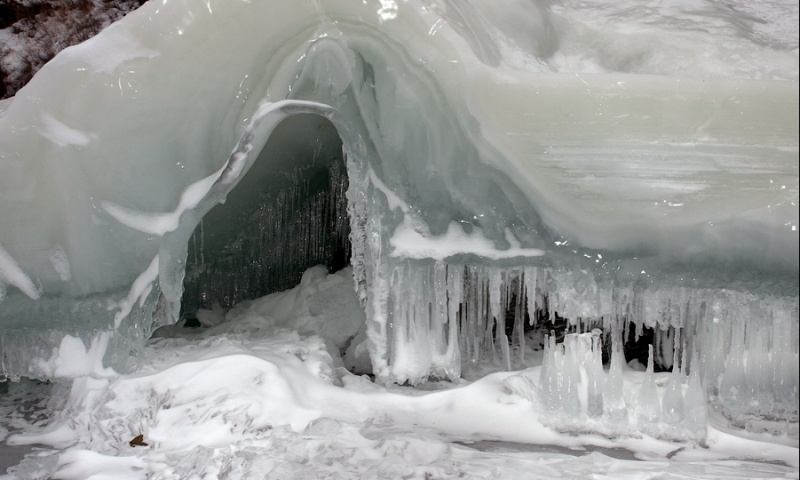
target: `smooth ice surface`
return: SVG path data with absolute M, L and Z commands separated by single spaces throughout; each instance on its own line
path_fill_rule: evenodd
M 240 186 L 250 198 L 270 187 L 244 182 L 251 172 L 278 172 L 276 153 L 293 148 L 269 143 L 282 122 L 297 114 L 323 116 L 338 130 L 345 159 L 353 275 L 366 317 L 366 339 L 374 372 L 383 383 L 419 383 L 430 377 L 459 378 L 462 358 L 499 360 L 510 370 L 525 341 L 520 332 L 508 339 L 501 316 L 514 299 L 532 311 L 545 305 L 573 324 L 589 319 L 688 330 L 681 338 L 691 355 L 707 346 L 702 379 L 730 417 L 740 418 L 775 402 L 790 410 L 797 396 L 797 370 L 786 366 L 798 354 L 798 28 L 782 19 L 798 13 L 793 3 L 666 2 L 655 6 L 510 2 L 503 10 L 486 1 L 285 1 L 271 2 L 184 0 L 148 3 L 91 40 L 62 52 L 0 111 L 0 367 L 6 376 L 82 376 L 89 366 L 58 370 L 47 359 L 107 344 L 96 371 L 126 371 L 154 327 L 178 321 L 193 233 L 199 225 L 208 236 L 242 226 L 201 220 Z M 243 292 L 244 275 L 221 271 L 220 289 Z M 253 250 L 240 249 L 237 258 L 268 262 Z M 322 249 L 308 230 L 296 240 Z M 619 382 L 619 362 L 612 362 L 612 382 Z M 750 375 L 770 381 L 746 383 Z

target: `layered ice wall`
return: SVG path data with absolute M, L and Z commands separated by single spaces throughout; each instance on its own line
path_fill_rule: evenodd
M 4 375 L 55 376 L 52 359 L 81 340 L 88 355 L 105 355 L 105 365 L 122 369 L 156 325 L 177 320 L 186 284 L 212 272 L 203 282 L 234 297 L 250 291 L 241 274 L 205 265 L 203 239 L 253 226 L 244 215 L 203 216 L 225 199 L 270 196 L 297 150 L 272 134 L 294 115 L 323 116 L 340 136 L 347 174 L 329 190 L 346 189 L 355 286 L 365 308 L 373 371 L 382 382 L 417 383 L 429 377 L 459 377 L 462 359 L 502 361 L 509 369 L 525 347 L 524 324 L 544 309 L 574 324 L 681 330 L 679 350 L 700 356 L 707 389 L 736 417 L 753 399 L 770 397 L 790 417 L 797 414 L 797 371 L 784 367 L 798 355 L 798 84 L 797 27 L 770 20 L 786 17 L 779 6 L 719 8 L 715 4 L 611 7 L 584 1 L 581 8 L 513 0 L 500 9 L 489 1 L 176 1 L 149 3 L 89 41 L 60 53 L 22 90 L 0 115 L 0 345 Z M 246 236 L 227 245 L 239 273 L 248 262 L 263 273 L 277 248 Z M 315 235 L 342 223 L 340 195 L 319 209 L 340 205 L 329 221 L 302 230 L 303 260 L 327 248 Z M 257 232 L 290 231 L 279 213 L 259 219 Z M 741 396 L 746 379 L 763 370 L 773 372 L 748 395 Z M 308 120 L 291 128 L 325 140 Z M 286 182 L 306 182 L 289 174 Z

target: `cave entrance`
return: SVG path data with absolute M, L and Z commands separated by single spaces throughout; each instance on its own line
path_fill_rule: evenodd
M 225 203 L 217 205 L 206 214 L 189 239 L 181 318 L 192 317 L 198 308 L 210 309 L 217 303 L 226 309 L 245 299 L 252 299 L 296 286 L 307 268 L 322 264 L 332 273 L 350 264 L 349 224 L 346 195 L 348 179 L 341 139 L 334 125 L 327 118 L 310 114 L 298 114 L 286 118 L 277 126 L 249 170 L 227 197 Z

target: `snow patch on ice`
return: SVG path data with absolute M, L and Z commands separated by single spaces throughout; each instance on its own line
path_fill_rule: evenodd
M 92 141 L 93 135 L 70 127 L 64 123 L 58 120 L 48 113 L 41 113 L 40 117 L 43 129 L 40 130 L 43 135 L 54 143 L 60 146 L 66 146 L 70 145 L 77 146 L 86 146 Z
M 97 73 L 111 74 L 119 67 L 125 63 L 138 59 L 151 59 L 159 56 L 160 52 L 145 47 L 123 24 L 117 23 L 108 26 L 104 41 L 113 47 L 102 51 L 107 53 L 101 54 L 88 43 L 83 43 L 66 48 L 61 55 L 61 61 L 70 58 L 78 58 L 87 64 L 91 70 Z
M 145 233 L 161 236 L 178 228 L 181 216 L 185 212 L 196 207 L 227 168 L 227 165 L 212 174 L 190 185 L 183 191 L 177 206 L 172 212 L 160 213 L 147 213 L 128 208 L 109 201 L 102 201 L 101 204 L 104 210 L 122 224 Z
M 126 298 L 122 299 L 118 304 L 118 311 L 115 316 L 115 329 L 119 327 L 123 319 L 127 317 L 136 303 L 141 307 L 152 289 L 153 283 L 158 278 L 159 270 L 159 255 L 156 254 L 149 265 L 137 278 L 133 283 Z
M 53 378 L 70 379 L 86 376 L 97 378 L 116 376 L 115 370 L 103 366 L 103 359 L 113 332 L 107 331 L 98 334 L 92 339 L 88 351 L 82 339 L 67 335 L 63 337 L 60 345 L 49 359 L 39 361 L 38 368 Z
M 381 180 L 371 167 L 368 170 L 368 178 L 373 185 L 385 195 L 388 204 L 389 210 L 396 210 L 398 209 L 404 213 L 408 214 L 411 210 L 406 203 L 392 190 Z
M 503 250 L 497 249 L 492 241 L 485 237 L 480 227 L 474 227 L 473 232 L 469 234 L 456 222 L 451 222 L 446 232 L 438 236 L 434 236 L 429 232 L 425 223 L 414 219 L 411 215 L 407 214 L 403 221 L 396 229 L 390 240 L 390 244 L 394 249 L 390 256 L 414 259 L 426 259 L 443 260 L 451 256 L 469 254 L 495 260 L 522 257 L 535 257 L 545 255 L 543 250 L 532 248 L 523 248 L 513 235 L 510 230 L 506 229 L 506 240 L 510 243 L 510 248 Z

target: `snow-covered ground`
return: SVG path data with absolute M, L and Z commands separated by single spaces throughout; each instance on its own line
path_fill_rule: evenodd
M 299 287 L 239 305 L 225 314 L 207 310 L 198 317 L 208 326 L 189 328 L 178 325 L 161 329 L 149 343 L 136 370 L 123 376 L 103 367 L 82 349 L 49 360 L 54 368 L 70 369 L 79 364 L 90 372 L 69 386 L 24 380 L 9 383 L 0 400 L 1 435 L 12 448 L 3 460 L 14 463 L 6 479 L 269 478 L 289 479 L 334 478 L 434 478 L 541 479 L 562 478 L 711 479 L 798 478 L 798 448 L 788 439 L 745 438 L 725 429 L 721 420 L 712 418 L 704 440 L 668 441 L 637 432 L 635 415 L 612 436 L 597 434 L 597 428 L 571 426 L 569 432 L 557 432 L 539 402 L 541 352 L 527 352 L 528 370 L 493 373 L 473 381 L 429 383 L 414 387 L 380 385 L 343 367 L 343 360 L 358 369 L 360 319 L 348 269 L 330 276 L 318 267 L 307 271 Z M 624 394 L 631 406 L 646 373 L 628 367 L 624 372 Z M 656 385 L 662 398 L 669 373 L 656 374 Z M 464 365 L 467 378 L 475 370 Z M 30 451 L 18 446 L 32 444 Z

